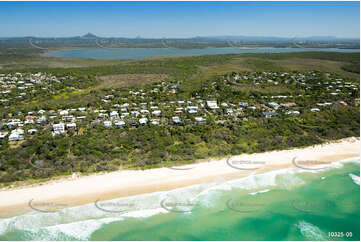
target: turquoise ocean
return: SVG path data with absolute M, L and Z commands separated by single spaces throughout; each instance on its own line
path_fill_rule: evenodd
M 57 210 L 47 213 L 35 210 L 19 216 L 0 219 L 0 240 L 104 240 L 108 241 L 125 240 L 269 240 L 273 241 L 292 240 L 308 240 L 312 241 L 333 240 L 341 240 L 360 241 L 360 162 L 358 158 L 345 163 L 335 162 L 329 168 L 316 171 L 304 170 L 296 167 L 266 172 L 228 181 L 220 179 L 208 184 L 201 184 L 169 191 L 145 194 L 106 201 L 96 201 L 90 204 Z

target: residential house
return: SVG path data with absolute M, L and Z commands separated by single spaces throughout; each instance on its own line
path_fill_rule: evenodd
M 205 124 L 206 123 L 206 119 L 202 117 L 195 117 L 195 121 L 198 123 Z
M 187 106 L 186 108 L 188 112 L 188 113 L 193 114 L 197 113 L 198 111 L 198 106 Z
M 76 129 L 76 123 L 68 123 L 67 125 L 66 123 L 66 127 L 69 131 L 69 129 Z
M 53 124 L 53 136 L 59 134 L 61 134 L 65 132 L 65 127 L 64 123 L 61 123 L 57 124 Z
M 268 105 L 269 106 L 275 109 L 276 111 L 278 109 L 280 105 L 274 102 L 269 102 Z
M 161 114 L 161 110 L 156 110 L 152 112 L 153 115 L 158 116 Z
M 179 125 L 177 124 L 181 124 L 181 121 L 179 117 L 178 116 L 174 116 L 173 118 L 172 116 L 173 123 Z
M 239 106 L 242 107 L 248 107 L 248 103 L 244 102 L 239 102 Z
M 46 117 L 44 116 L 42 116 L 37 119 L 37 123 L 40 124 L 46 122 Z
M 32 135 L 36 133 L 37 131 L 37 129 L 29 129 L 28 132 L 28 134 Z
M 0 132 L 0 139 L 4 139 L 8 133 L 9 132 L 4 131 L 6 132 Z
M 310 111 L 313 112 L 320 112 L 320 109 L 318 108 L 311 108 Z
M 104 127 L 112 127 L 112 122 L 110 121 L 104 121 L 103 123 Z
M 119 113 L 116 111 L 112 111 L 110 114 L 110 119 L 115 120 L 113 119 L 118 119 L 119 117 Z
M 151 124 L 155 125 L 159 125 L 160 121 L 159 123 L 159 119 L 152 119 L 151 122 Z
M 275 116 L 279 116 L 281 115 L 276 112 L 262 112 L 263 115 L 267 118 L 269 118 Z
M 24 135 L 23 137 L 24 131 L 21 129 L 15 129 L 17 130 L 13 130 L 9 136 L 8 140 L 11 141 L 19 141 L 24 140 Z
M 139 121 L 140 124 L 143 125 L 147 124 L 148 120 L 147 118 L 140 118 Z
M 207 101 L 206 103 L 209 108 L 212 109 L 217 109 L 218 108 L 217 101 Z
M 125 122 L 122 120 L 117 120 L 119 121 L 115 121 L 114 124 L 116 128 L 124 127 L 125 126 Z

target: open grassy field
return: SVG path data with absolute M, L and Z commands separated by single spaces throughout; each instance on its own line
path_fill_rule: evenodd
M 137 86 L 152 82 L 160 81 L 165 79 L 168 76 L 165 74 L 117 74 L 113 75 L 106 75 L 98 77 L 103 81 L 100 84 L 94 88 L 107 88 L 116 87 L 133 86 Z
M 127 63 L 130 61 L 114 60 L 106 60 L 84 59 L 76 59 L 51 57 L 39 56 L 33 55 L 35 56 L 28 56 L 20 58 L 16 58 L 16 56 L 5 59 L 0 58 L 0 69 L 17 69 L 40 68 L 61 68 L 82 67 L 88 67 L 108 65 L 113 65 Z

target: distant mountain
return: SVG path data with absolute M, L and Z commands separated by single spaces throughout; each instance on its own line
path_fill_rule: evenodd
M 296 37 L 297 40 L 310 41 L 331 41 L 329 42 L 338 41 L 355 41 L 359 42 L 359 38 L 343 38 L 332 36 L 312 36 L 308 37 Z
M 172 37 L 166 38 L 167 37 L 159 38 L 143 38 L 139 36 L 135 37 L 101 37 L 91 33 L 88 33 L 82 36 L 66 37 L 60 37 L 55 39 L 72 39 L 78 38 L 87 39 L 111 39 L 142 40 L 140 39 L 147 40 L 180 40 L 203 41 L 262 41 L 273 41 L 284 42 L 282 41 L 288 42 L 296 40 L 303 41 L 359 41 L 359 38 L 343 38 L 332 36 L 320 36 L 300 37 L 296 36 L 292 37 L 286 37 L 264 36 L 254 36 L 232 35 L 210 36 L 199 36 L 187 38 L 170 38 Z M 31 38 L 36 39 L 54 39 L 56 38 L 50 37 L 39 37 L 31 36 L 33 37 L 27 36 L 29 37 L 23 36 L 25 37 L 0 37 L 0 40 L 11 39 Z
M 139 41 L 160 40 L 176 40 L 199 41 L 211 41 L 209 42 L 218 41 L 243 41 L 266 42 L 282 42 L 305 41 L 309 41 L 332 42 L 359 42 L 360 38 L 341 38 L 333 36 L 321 36 L 299 37 L 296 36 L 292 37 L 285 37 L 263 36 L 237 36 L 233 35 L 211 36 L 199 36 L 188 38 L 143 38 L 139 36 L 135 37 L 101 37 L 91 33 L 88 33 L 82 36 L 66 37 L 57 37 L 59 38 L 48 37 L 1 37 L 0 40 L 29 38 L 36 39 L 46 39 L 50 40 L 55 39 L 59 40 L 86 39 L 96 39 L 129 40 Z
M 83 37 L 81 38 L 94 39 L 99 38 L 99 37 L 91 33 L 88 33 L 86 34 L 80 37 Z
M 6 38 L 4 37 L 0 38 L 0 46 L 5 45 L 10 46 L 15 44 L 20 45 L 29 45 L 34 46 L 34 44 L 43 48 L 60 47 L 97 47 L 110 46 L 110 48 L 118 47 L 127 48 L 141 47 L 146 48 L 195 48 L 218 47 L 277 47 L 275 48 L 291 47 L 300 48 L 300 46 L 308 48 L 337 48 L 360 49 L 359 39 L 345 38 L 339 38 L 331 36 L 291 37 L 253 36 L 234 36 L 230 35 L 216 36 L 200 36 L 189 38 L 146 38 L 138 36 L 136 37 L 101 37 L 91 33 L 80 36 L 66 37 L 32 37 L 30 36 Z

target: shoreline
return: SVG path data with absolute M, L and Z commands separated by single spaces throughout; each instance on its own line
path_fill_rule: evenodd
M 173 168 L 157 168 L 145 170 L 123 170 L 106 173 L 81 176 L 78 178 L 62 178 L 40 184 L 34 184 L 26 186 L 11 188 L 5 188 L 0 190 L 0 218 L 11 217 L 33 211 L 28 204 L 33 199 L 34 203 L 65 204 L 67 208 L 91 203 L 97 200 L 106 200 L 143 194 L 162 191 L 166 191 L 198 184 L 214 182 L 221 180 L 230 180 L 244 177 L 251 174 L 257 174 L 280 169 L 293 167 L 298 168 L 292 163 L 295 156 L 299 161 L 311 160 L 325 162 L 333 162 L 360 156 L 360 139 L 353 137 L 317 145 L 310 146 L 305 148 L 298 148 L 286 150 L 232 156 L 231 159 L 244 160 L 252 162 L 265 162 L 256 167 L 250 167 L 243 166 L 238 169 L 229 165 L 227 158 L 215 159 L 210 159 L 206 161 Z

